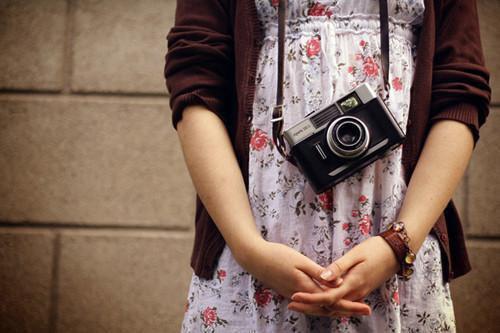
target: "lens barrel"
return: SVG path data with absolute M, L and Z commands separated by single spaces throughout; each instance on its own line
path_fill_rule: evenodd
M 355 158 L 363 154 L 369 146 L 370 138 L 369 131 L 365 123 L 358 118 L 351 116 L 340 116 L 329 125 L 326 135 L 327 135 L 327 142 L 329 147 L 333 153 L 342 158 L 350 159 Z

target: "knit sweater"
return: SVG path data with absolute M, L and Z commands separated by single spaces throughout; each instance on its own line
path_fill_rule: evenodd
M 169 93 L 173 127 L 181 120 L 183 110 L 190 105 L 202 105 L 222 119 L 228 131 L 245 181 L 248 186 L 248 165 L 250 129 L 258 56 L 263 35 L 254 0 L 183 0 L 177 2 L 175 23 L 167 35 L 168 45 L 164 74 Z M 403 146 L 403 163 L 407 184 L 410 179 L 419 157 L 429 130 L 433 123 L 439 120 L 448 119 L 462 122 L 469 127 L 476 143 L 479 137 L 479 129 L 487 119 L 490 96 L 489 73 L 485 67 L 480 39 L 476 0 L 427 0 L 423 23 L 419 36 L 416 67 L 411 92 L 411 101 L 406 136 Z M 451 200 L 432 228 L 440 243 L 442 253 L 443 277 L 446 282 L 466 273 L 471 269 L 466 249 L 464 235 L 459 216 Z M 211 278 L 225 244 L 224 239 L 201 201 L 197 196 L 195 220 L 195 236 L 191 259 L 191 265 L 196 275 L 205 278 Z

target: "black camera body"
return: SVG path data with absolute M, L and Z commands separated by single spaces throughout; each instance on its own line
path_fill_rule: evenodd
M 394 149 L 400 145 L 405 138 L 405 135 L 392 114 L 378 95 L 374 93 L 368 84 L 363 83 L 352 91 L 327 107 L 308 116 L 285 131 L 284 136 L 290 148 L 290 153 L 316 193 L 321 193 L 345 179 L 381 157 L 389 150 Z

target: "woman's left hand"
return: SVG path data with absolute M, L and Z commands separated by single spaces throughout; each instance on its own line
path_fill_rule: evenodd
M 326 279 L 320 279 L 319 282 L 327 287 L 321 292 L 315 293 L 297 292 L 292 295 L 292 301 L 288 304 L 288 309 L 312 315 L 326 315 L 323 313 L 316 313 L 317 305 L 325 306 L 330 310 L 329 316 L 338 316 L 347 312 L 342 305 L 342 300 L 348 300 L 355 301 L 364 299 L 369 293 L 381 285 L 399 270 L 399 264 L 393 251 L 386 241 L 380 235 L 367 239 L 353 248 L 343 256 L 326 268 L 333 273 Z M 341 285 L 337 287 L 330 281 L 334 281 L 339 277 L 343 278 Z

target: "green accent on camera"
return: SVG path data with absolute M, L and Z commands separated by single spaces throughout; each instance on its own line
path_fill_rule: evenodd
M 355 95 L 351 95 L 341 102 L 340 105 L 343 111 L 345 112 L 350 110 L 356 107 L 360 104 L 359 101 Z

